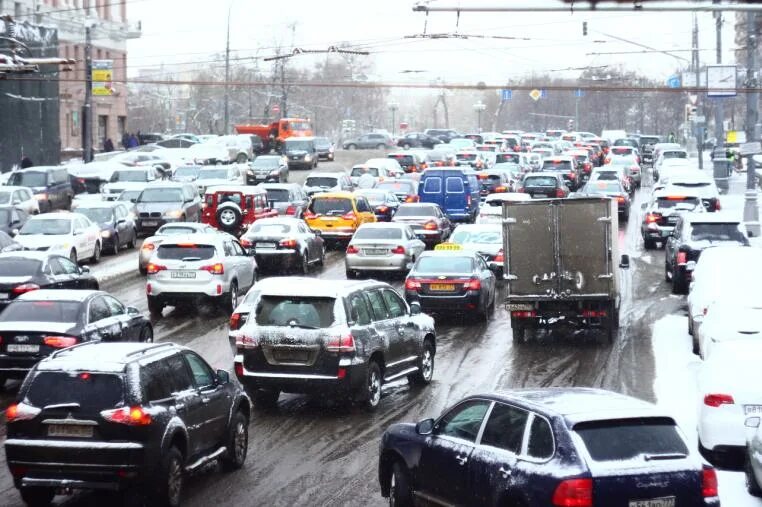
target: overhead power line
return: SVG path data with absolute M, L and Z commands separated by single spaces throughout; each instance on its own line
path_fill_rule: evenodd
M 336 46 L 330 46 L 326 49 L 317 50 L 298 48 L 294 48 L 291 53 L 262 58 L 265 61 L 271 61 L 290 58 L 304 54 L 322 54 L 331 53 L 344 54 L 367 55 L 371 54 L 367 51 L 340 48 Z

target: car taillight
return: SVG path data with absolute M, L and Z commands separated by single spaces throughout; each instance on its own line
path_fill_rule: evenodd
M 576 179 L 576 174 L 573 172 L 569 172 L 569 178 L 572 179 Z
M 355 254 L 359 253 L 359 249 L 357 246 L 353 245 L 349 245 L 346 250 L 346 253 L 349 254 Z
M 587 318 L 599 318 L 606 317 L 608 313 L 604 310 L 583 310 L 582 313 L 582 317 Z
M 405 248 L 402 246 L 398 246 L 394 248 L 391 251 L 392 254 L 405 254 Z
M 620 204 L 624 204 L 626 201 L 625 197 L 623 196 L 617 196 L 617 202 Z
M 43 341 L 44 345 L 55 348 L 64 348 L 72 346 L 78 343 L 78 339 L 74 337 L 64 336 L 44 336 Z
M 236 347 L 244 349 L 253 349 L 259 347 L 259 342 L 257 338 L 253 336 L 245 335 L 236 336 Z
M 406 203 L 410 203 L 419 202 L 419 196 L 417 195 L 410 195 L 406 197 L 405 200 Z
M 659 216 L 655 214 L 651 213 L 648 213 L 645 217 L 646 224 L 655 223 L 659 220 Z
M 704 404 L 707 406 L 716 408 L 726 404 L 730 405 L 734 404 L 734 399 L 732 395 L 726 394 L 720 394 L 714 393 L 705 395 L 704 400 Z
M 702 490 L 702 496 L 705 498 L 718 497 L 718 481 L 716 472 L 714 468 L 704 465 L 702 472 L 702 480 L 701 484 Z
M 389 210 L 390 209 L 386 206 L 378 206 L 380 207 L 376 208 L 376 211 L 383 214 L 387 213 Z
M 249 248 L 253 246 L 253 242 L 245 238 L 241 238 L 240 240 L 241 246 L 246 247 L 244 248 Z
M 478 279 L 470 279 L 464 283 L 464 289 L 467 290 L 481 290 L 481 281 Z
M 503 249 L 500 249 L 497 255 L 495 256 L 494 261 L 497 262 L 504 262 L 504 253 Z
M 721 207 L 720 200 L 716 198 L 714 206 L 714 211 L 720 211 Z
M 284 248 L 296 248 L 298 243 L 296 239 L 290 238 L 288 239 L 284 239 L 279 241 L 279 245 Z
M 423 227 L 424 230 L 428 230 L 430 231 L 439 229 L 438 228 L 437 223 L 433 221 L 428 221 L 430 222 L 426 222 Z
M 503 186 L 497 186 L 499 187 L 495 187 L 493 190 L 494 193 L 502 193 L 507 192 L 507 187 Z
M 156 248 L 155 244 L 151 243 L 144 243 L 141 247 L 142 250 L 148 251 L 152 251 Z
M 511 312 L 511 316 L 515 318 L 532 318 L 536 317 L 537 314 L 535 310 L 522 310 L 520 311 L 513 311 Z
M 421 285 L 420 281 L 417 280 L 413 278 L 408 278 L 405 282 L 405 289 L 407 290 L 416 291 L 420 289 Z
M 556 191 L 556 196 L 557 198 L 561 198 L 565 197 L 565 193 L 563 189 L 561 188 L 557 188 Z
M 14 287 L 11 291 L 13 294 L 18 295 L 33 291 L 40 289 L 38 285 L 30 283 L 27 283 Z
M 308 210 L 306 210 L 303 215 L 304 218 L 307 219 L 313 219 L 317 217 L 318 215 Z
M 234 370 L 237 377 L 243 377 L 244 375 L 244 371 L 243 364 L 240 362 L 235 362 L 234 365 Z
M 167 267 L 165 266 L 152 263 L 149 263 L 145 271 L 149 274 L 155 274 L 159 272 L 167 269 Z
M 296 213 L 296 206 L 290 205 L 289 205 L 286 210 L 285 213 L 287 215 L 295 215 Z
M 325 345 L 326 350 L 332 352 L 355 352 L 355 344 L 354 339 L 351 333 L 346 334 L 346 335 L 330 337 Z
M 8 406 L 5 412 L 7 423 L 18 421 L 30 420 L 37 416 L 42 411 L 40 409 L 22 402 L 14 403 Z
M 468 195 L 467 196 L 467 200 L 466 198 L 467 206 L 469 206 L 470 207 L 472 203 L 472 198 L 470 194 Z
M 216 264 L 203 266 L 199 268 L 199 270 L 208 272 L 214 275 L 220 275 L 224 274 L 224 267 L 222 263 L 214 263 Z
M 245 324 L 247 320 L 247 314 L 237 313 L 233 313 L 230 318 L 229 323 L 230 330 L 237 330 L 241 328 Z
M 676 260 L 678 265 L 682 265 L 687 263 L 687 253 L 685 252 L 678 252 L 677 255 Z
M 416 165 L 411 165 L 410 168 L 410 172 L 418 172 L 418 166 Z
M 593 483 L 592 479 L 586 478 L 584 479 L 568 479 L 559 483 L 554 492 L 552 500 L 553 505 L 559 507 L 593 507 Z
M 352 211 L 350 211 L 342 215 L 342 219 L 346 220 L 350 220 L 354 221 L 356 218 L 356 214 Z
M 150 425 L 152 421 L 151 415 L 146 410 L 139 406 L 134 406 L 130 407 L 123 407 L 116 409 L 100 411 L 101 416 L 106 420 L 110 422 L 132 426 L 143 426 Z

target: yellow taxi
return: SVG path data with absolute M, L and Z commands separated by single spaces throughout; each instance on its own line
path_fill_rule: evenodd
M 349 241 L 362 223 L 376 222 L 376 217 L 373 209 L 365 197 L 348 192 L 327 192 L 313 195 L 303 217 L 311 229 L 318 231 L 326 241 Z

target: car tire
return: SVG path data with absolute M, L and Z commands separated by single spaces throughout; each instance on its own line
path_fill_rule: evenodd
M 248 427 L 249 421 L 245 414 L 239 410 L 233 416 L 230 427 L 228 430 L 226 452 L 224 456 L 221 460 L 224 471 L 232 471 L 240 469 L 244 466 L 248 449 Z
M 141 330 L 139 337 L 139 342 L 144 343 L 154 343 L 154 338 L 153 331 L 150 325 L 145 325 Z
M 320 268 L 324 266 L 325 257 L 326 253 L 326 248 L 324 243 L 321 248 L 321 252 L 318 262 L 317 260 L 317 264 Z
M 628 209 L 627 211 L 624 212 L 622 218 L 623 218 L 623 222 L 627 222 L 629 221 L 629 217 L 630 213 Z
M 348 144 L 346 147 L 347 150 L 353 150 L 357 149 L 357 146 L 354 144 Z
M 280 391 L 267 389 L 268 390 L 260 389 L 249 391 L 249 393 L 255 406 L 259 408 L 272 408 L 276 407 L 280 395 Z
M 346 270 L 346 279 L 349 280 L 357 279 L 358 277 L 358 275 L 356 271 L 348 270 Z
M 392 467 L 390 479 L 389 504 L 390 507 L 413 507 L 412 491 L 410 484 L 409 475 L 405 467 L 400 461 L 396 461 Z
M 216 214 L 217 223 L 220 225 L 220 229 L 227 232 L 236 231 L 242 225 L 243 216 L 240 210 L 236 208 L 232 207 L 224 207 L 226 208 L 219 209 Z M 227 224 L 224 224 L 221 218 L 223 213 L 227 213 L 228 212 L 232 213 L 233 217 L 233 220 Z
M 403 149 L 410 149 L 411 145 L 407 143 L 403 144 Z
M 301 274 L 305 275 L 305 276 L 309 274 L 309 259 L 308 250 L 305 250 L 300 257 L 301 262 L 300 264 L 300 268 Z
M 656 249 L 656 241 L 651 239 L 645 238 L 644 239 L 644 246 L 645 250 L 652 250 Z
M 748 454 L 745 459 L 744 466 L 744 472 L 745 478 L 746 488 L 749 494 L 756 497 L 762 497 L 762 489 L 759 484 L 753 472 L 750 459 Z
M 372 411 L 376 409 L 380 403 L 383 383 L 383 378 L 380 367 L 376 361 L 371 360 L 368 365 L 364 384 L 361 390 L 361 397 L 364 407 L 368 410 Z
M 120 239 L 119 239 L 118 235 L 115 235 L 113 239 L 113 246 L 111 252 L 111 254 L 115 256 L 118 255 L 119 251 L 119 243 Z
M 20 489 L 20 494 L 24 502 L 30 507 L 46 507 L 50 505 L 55 495 L 55 488 L 39 487 L 27 487 Z
M 127 248 L 132 249 L 136 247 L 137 238 L 138 234 L 136 229 L 133 229 L 132 234 L 131 240 L 127 243 Z
M 149 312 L 152 316 L 161 317 L 164 305 L 156 297 L 152 296 L 147 296 L 147 304 Z
M 147 268 L 139 266 L 139 272 L 142 276 L 146 276 L 147 274 Z
M 664 276 L 665 282 L 670 283 L 671 283 L 671 279 L 672 273 L 667 264 L 666 259 L 665 261 Z
M 435 361 L 435 350 L 431 341 L 427 339 L 424 341 L 422 351 L 417 363 L 418 371 L 408 376 L 409 383 L 416 385 L 427 385 L 431 383 L 433 376 Z
M 675 294 L 686 294 L 688 289 L 685 279 L 679 276 L 675 269 L 672 274 L 672 292 Z
M 522 344 L 526 343 L 526 327 L 518 323 L 518 319 L 511 319 L 512 334 L 513 344 Z
M 377 150 L 381 150 L 385 149 L 385 145 L 383 144 L 378 144 L 376 147 Z
M 96 242 L 93 255 L 90 260 L 92 264 L 96 264 L 99 262 L 101 255 L 101 246 L 100 242 Z
M 223 303 L 223 307 L 228 313 L 232 314 L 235 310 L 238 305 L 239 298 L 238 297 L 238 288 L 237 281 L 233 280 L 230 286 L 230 290 L 224 299 Z
M 150 504 L 157 506 L 175 507 L 179 507 L 181 499 L 184 479 L 183 474 L 183 457 L 181 453 L 177 448 L 173 446 L 162 456 L 156 481 L 155 495 L 149 499 Z

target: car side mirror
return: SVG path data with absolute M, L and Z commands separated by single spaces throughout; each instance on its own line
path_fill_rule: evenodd
M 409 304 L 410 308 L 410 314 L 413 315 L 418 315 L 422 312 L 420 303 L 418 301 L 414 301 Z
M 646 210 L 648 206 L 648 203 L 644 203 L 640 205 L 642 210 Z
M 83 231 L 81 230 L 75 230 L 73 234 L 75 236 L 77 236 L 83 234 Z
M 227 384 L 230 382 L 230 378 L 229 373 L 225 370 L 220 369 L 216 371 L 216 374 L 217 380 L 219 384 Z
M 16 205 L 21 204 L 21 201 L 19 199 L 15 199 L 12 201 L 12 205 Z
M 79 269 L 82 274 L 90 273 L 90 269 L 89 266 L 80 266 Z
M 619 267 L 623 269 L 628 269 L 630 266 L 630 259 L 629 255 L 625 254 L 624 253 L 621 257 Z
M 429 418 L 421 421 L 417 423 L 415 427 L 416 431 L 419 435 L 428 435 L 433 432 L 434 424 L 434 419 Z
M 140 313 L 140 312 L 137 308 L 129 306 L 129 307 L 126 308 L 126 311 L 128 315 L 139 315 Z

